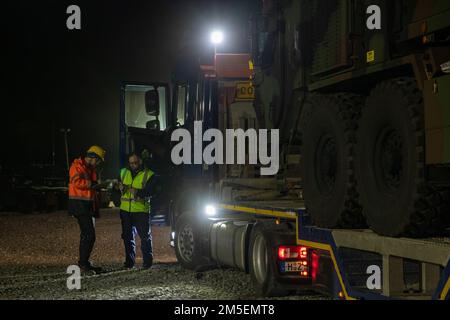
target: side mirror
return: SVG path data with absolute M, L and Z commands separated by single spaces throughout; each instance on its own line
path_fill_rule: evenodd
M 147 114 L 150 116 L 158 117 L 160 108 L 159 101 L 159 94 L 157 89 L 153 89 L 148 91 L 145 93 L 145 106 Z

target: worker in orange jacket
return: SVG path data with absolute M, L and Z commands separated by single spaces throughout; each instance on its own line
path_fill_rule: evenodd
M 78 264 L 83 271 L 93 271 L 97 273 L 101 271 L 102 268 L 94 267 L 89 260 L 92 251 L 95 243 L 95 218 L 98 217 L 98 209 L 97 195 L 98 179 L 96 169 L 98 165 L 105 161 L 105 150 L 97 146 L 93 146 L 87 152 L 85 157 L 74 160 L 69 172 L 70 181 L 69 182 L 69 197 L 68 210 L 69 214 L 77 219 L 80 229 L 79 263 Z

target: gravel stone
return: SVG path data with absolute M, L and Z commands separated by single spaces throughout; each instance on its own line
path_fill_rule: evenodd
M 97 275 L 82 275 L 80 290 L 67 290 L 67 267 L 77 260 L 79 233 L 77 222 L 65 212 L 49 214 L 25 215 L 9 213 L 0 215 L 0 300 L 16 299 L 23 300 L 35 299 L 44 300 L 142 300 L 146 299 L 159 300 L 247 300 L 258 299 L 252 287 L 250 276 L 241 271 L 229 268 L 224 268 L 198 273 L 181 268 L 169 243 L 170 228 L 153 228 L 155 263 L 151 270 L 139 269 L 142 263 L 139 239 L 137 243 L 137 269 L 125 270 L 121 268 L 124 257 L 120 228 L 120 219 L 117 210 L 107 210 L 102 212 L 102 218 L 97 221 L 97 241 L 92 257 L 95 264 L 104 268 L 105 273 Z M 292 300 L 325 299 L 321 296 L 308 293 L 300 296 L 283 298 Z

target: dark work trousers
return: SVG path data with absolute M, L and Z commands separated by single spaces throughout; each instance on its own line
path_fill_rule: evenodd
M 122 238 L 124 242 L 126 258 L 125 263 L 126 267 L 133 267 L 135 264 L 136 249 L 135 236 L 137 232 L 141 240 L 141 247 L 143 259 L 143 267 L 151 267 L 153 260 L 153 255 L 152 238 L 150 217 L 150 213 L 130 213 L 121 210 L 120 214 L 122 223 Z
M 74 217 L 78 220 L 78 223 L 81 231 L 80 240 L 79 253 L 80 257 L 79 264 L 83 266 L 89 265 L 89 259 L 93 249 L 95 242 L 96 238 L 95 231 L 95 219 L 90 215 L 79 215 Z

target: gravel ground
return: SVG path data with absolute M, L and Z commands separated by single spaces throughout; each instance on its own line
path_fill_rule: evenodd
M 232 269 L 213 270 L 199 274 L 181 268 L 177 263 L 173 250 L 169 245 L 169 228 L 153 228 L 155 264 L 151 270 L 121 270 L 123 259 L 123 247 L 120 237 L 120 219 L 116 210 L 107 210 L 102 213 L 102 218 L 97 221 L 97 240 L 92 258 L 96 265 L 103 266 L 105 274 L 83 276 L 81 283 L 81 290 L 68 290 L 66 284 L 68 275 L 65 270 L 77 260 L 79 233 L 77 222 L 64 212 L 36 215 L 0 214 L 0 299 L 6 300 L 13 299 L 95 299 L 116 299 L 127 300 L 152 299 L 156 300 L 165 299 L 176 300 L 181 299 L 210 300 L 219 299 L 227 300 L 256 299 L 249 276 L 240 271 Z M 285 298 L 295 300 L 324 299 L 320 296 L 310 294 Z M 138 243 L 137 264 L 142 263 Z

